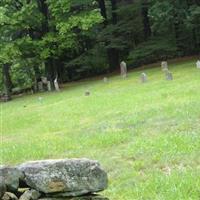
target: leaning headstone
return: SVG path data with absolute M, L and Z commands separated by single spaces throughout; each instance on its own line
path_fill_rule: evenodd
M 41 81 L 39 82 L 38 83 L 38 89 L 40 92 L 44 91 L 43 82 Z
M 198 60 L 196 64 L 198 70 L 199 68 L 200 70 L 200 60 Z
M 14 192 L 18 190 L 20 178 L 21 180 L 23 177 L 23 173 L 16 168 L 7 166 L 0 166 L 0 175 L 3 180 L 4 180 L 7 190 L 7 191 L 12 192 Z
M 163 71 L 169 70 L 168 69 L 168 65 L 167 61 L 163 61 L 162 63 L 161 61 L 161 67 Z
M 127 66 L 125 62 L 123 60 L 120 64 L 120 69 L 122 78 L 126 78 L 127 76 Z
M 31 188 L 36 190 L 48 196 L 57 198 L 62 197 L 72 197 L 90 194 L 102 191 L 107 188 L 108 180 L 107 173 L 101 168 L 100 164 L 96 161 L 85 159 L 64 159 L 62 160 L 48 160 L 28 162 L 18 166 L 19 170 L 24 173 L 24 177 L 23 181 Z
M 43 83 L 43 84 L 47 84 L 48 80 L 47 81 L 47 77 L 41 77 L 41 79 Z
M 140 79 L 141 79 L 141 83 L 146 83 L 148 81 L 147 76 L 145 73 L 142 73 Z
M 57 78 L 54 80 L 54 82 L 55 90 L 57 91 L 61 91 L 60 90 Z
M 28 190 L 23 193 L 20 197 L 19 200 L 38 200 L 38 199 L 41 195 L 38 191 L 31 189 L 32 190 Z
M 173 80 L 173 76 L 171 72 L 168 70 L 165 71 L 166 80 Z
M 51 82 L 49 81 L 47 81 L 47 87 L 48 91 L 51 91 Z

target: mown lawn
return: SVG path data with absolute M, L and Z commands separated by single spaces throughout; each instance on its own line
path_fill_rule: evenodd
M 166 81 L 160 67 L 150 69 L 133 71 L 129 73 L 128 77 L 125 81 L 118 76 L 109 77 L 109 83 L 105 83 L 101 80 L 91 80 L 68 84 L 60 93 L 43 93 L 16 98 L 11 102 L 1 104 L 2 132 L 1 155 L 3 164 L 17 164 L 28 160 L 58 158 L 85 157 L 99 160 L 109 175 L 109 188 L 103 194 L 113 200 L 200 200 L 200 70 L 196 69 L 194 60 L 169 65 L 174 77 L 174 81 Z M 149 81 L 146 85 L 139 82 L 139 74 L 144 71 L 148 75 Z M 91 92 L 90 96 L 83 95 L 87 89 Z

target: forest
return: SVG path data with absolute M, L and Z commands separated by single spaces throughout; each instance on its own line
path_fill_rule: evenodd
M 129 69 L 141 66 L 142 65 L 172 58 L 194 55 L 198 55 L 200 51 L 200 0 L 95 0 L 0 0 L 0 90 L 1 96 L 5 96 L 6 100 L 10 100 L 12 95 L 29 90 L 36 92 L 38 91 L 38 82 L 40 82 L 42 77 L 47 77 L 53 91 L 54 88 L 53 80 L 57 79 L 59 84 L 78 80 L 96 75 L 109 73 L 118 70 L 120 62 L 123 60 L 127 63 Z

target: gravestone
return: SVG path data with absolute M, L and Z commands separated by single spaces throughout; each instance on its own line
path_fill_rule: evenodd
M 86 92 L 85 90 L 85 96 L 89 96 L 90 94 L 91 93 L 87 90 Z
M 51 82 L 49 81 L 47 81 L 47 90 L 50 91 L 51 91 Z
M 200 70 L 200 60 L 198 60 L 196 64 L 198 70 L 199 68 Z
M 47 81 L 47 77 L 41 77 L 41 79 L 44 85 L 45 83 L 47 86 L 48 79 Z
M 147 76 L 145 73 L 142 73 L 140 77 L 142 83 L 146 83 L 148 81 Z
M 106 83 L 108 82 L 108 78 L 106 77 L 105 76 L 103 80 L 105 84 Z
M 123 60 L 120 64 L 120 69 L 122 78 L 126 78 L 127 76 L 127 66 L 125 62 Z
M 43 83 L 41 80 L 39 83 L 38 81 L 38 90 L 41 92 L 44 90 Z
M 173 76 L 171 72 L 168 70 L 165 71 L 166 80 L 173 80 Z
M 169 70 L 168 69 L 168 65 L 167 61 L 163 61 L 162 63 L 161 61 L 161 67 L 163 71 Z
M 58 91 L 60 91 L 59 85 L 57 79 L 57 77 L 54 81 L 55 90 Z

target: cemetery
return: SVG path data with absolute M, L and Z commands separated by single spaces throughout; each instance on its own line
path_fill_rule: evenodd
M 0 200 L 200 200 L 200 11 L 200 0 L 195 0 L 182 1 L 176 0 L 19 0 L 0 0 Z
M 196 58 L 187 61 L 169 62 L 168 68 L 173 76 L 173 81 L 169 81 L 165 76 L 166 72 L 161 69 L 161 64 L 155 64 L 153 68 L 149 67 L 133 70 L 127 70 L 128 76 L 121 79 L 121 73 L 104 77 L 67 84 L 58 92 L 44 92 L 16 97 L 10 103 L 1 103 L 3 115 L 3 133 L 1 137 L 3 141 L 0 145 L 3 165 L 18 166 L 29 161 L 49 159 L 86 158 L 99 161 L 108 177 L 108 183 L 103 186 L 104 190 L 97 196 L 85 195 L 81 197 L 57 197 L 57 200 L 80 199 L 129 199 L 152 198 L 164 195 L 169 200 L 176 199 L 177 194 L 182 199 L 189 198 L 198 199 L 200 182 L 199 175 L 200 124 L 199 122 L 200 104 L 199 81 L 200 72 L 196 64 Z M 42 195 L 37 199 L 52 200 L 52 196 L 45 195 L 32 186 L 24 195 Z M 18 192 L 13 198 L 9 197 L 10 192 L 6 192 L 3 200 L 19 198 L 21 200 L 28 200 L 21 198 Z M 188 190 L 192 188 L 192 192 L 188 195 Z M 63 187 L 58 183 L 58 188 Z M 176 189 L 176 193 L 171 192 Z

